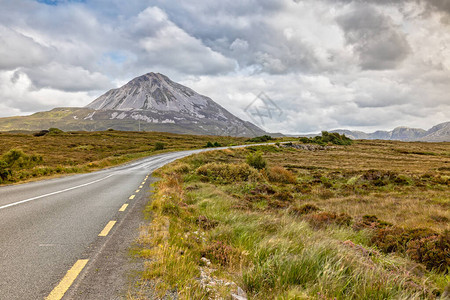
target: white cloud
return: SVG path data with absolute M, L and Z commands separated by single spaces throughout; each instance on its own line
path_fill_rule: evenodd
M 49 50 L 42 45 L 38 43 L 32 38 L 0 24 L 0 70 L 10 70 L 21 66 L 34 67 L 47 63 L 50 59 L 48 54 Z
M 344 127 L 363 130 L 388 129 L 401 125 L 427 128 L 450 119 L 450 54 L 449 7 L 444 0 L 411 0 L 403 1 L 381 0 L 246 0 L 235 2 L 198 0 L 179 2 L 155 0 L 99 1 L 82 3 L 64 2 L 51 6 L 27 0 L 2 0 L 0 19 L 0 106 L 3 116 L 35 112 L 59 106 L 83 106 L 108 89 L 150 71 L 159 72 L 208 96 L 241 118 L 249 120 L 243 109 L 263 90 L 284 112 L 282 117 L 265 120 L 264 126 L 268 131 L 310 132 Z

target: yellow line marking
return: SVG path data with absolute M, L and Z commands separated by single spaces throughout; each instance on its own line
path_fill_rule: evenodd
M 140 189 L 138 189 L 134 192 L 139 193 L 140 191 Z
M 125 211 L 128 205 L 129 204 L 123 204 L 121 208 L 118 210 L 121 212 Z
M 72 267 L 72 268 L 68 270 L 66 274 L 63 278 L 59 283 L 46 298 L 46 300 L 58 300 L 62 298 L 66 292 L 70 287 L 79 274 L 88 262 L 88 259 L 81 259 L 76 262 Z
M 138 187 L 141 189 L 144 187 L 142 185 Z
M 129 200 L 133 200 L 135 197 L 135 195 L 131 195 L 129 198 Z
M 112 228 L 115 225 L 116 221 L 109 221 L 108 223 L 98 236 L 107 236 L 109 232 Z
M 144 181 L 140 184 L 144 185 L 145 183 L 145 181 Z

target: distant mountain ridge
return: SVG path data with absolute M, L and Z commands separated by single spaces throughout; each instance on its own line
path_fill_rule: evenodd
M 344 134 L 350 138 L 355 139 L 378 139 L 389 140 L 412 141 L 440 142 L 450 142 L 450 122 L 445 122 L 434 126 L 428 130 L 417 128 L 411 128 L 402 126 L 396 128 L 391 131 L 376 131 L 372 133 L 367 133 L 360 131 L 354 131 L 342 129 L 333 130 L 330 132 L 337 132 L 341 134 Z
M 251 137 L 269 134 L 252 123 L 240 119 L 232 114 L 208 97 L 199 94 L 191 89 L 173 81 L 163 74 L 151 72 L 133 79 L 122 87 L 108 91 L 83 108 L 56 108 L 50 111 L 36 113 L 30 116 L 20 117 L 0 118 L 0 130 L 4 131 L 17 130 L 38 130 L 56 127 L 65 130 L 106 130 L 110 128 L 118 130 L 141 130 L 191 134 L 214 135 L 246 136 Z

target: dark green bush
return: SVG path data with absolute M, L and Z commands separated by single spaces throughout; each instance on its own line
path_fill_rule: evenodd
M 41 130 L 41 131 L 34 133 L 33 136 L 37 137 L 44 136 L 49 133 L 49 130 Z
M 5 181 L 9 180 L 9 179 L 12 174 L 12 172 L 10 168 L 6 162 L 4 161 L 0 161 L 0 183 L 1 183 Z
M 263 169 L 265 168 L 267 164 L 266 160 L 262 157 L 262 153 L 259 151 L 258 151 L 254 153 L 249 153 L 246 160 L 247 164 L 257 169 Z
M 275 139 L 268 135 L 262 135 L 264 136 L 255 137 L 247 140 L 247 142 L 257 142 L 257 143 L 261 142 L 265 142 L 270 141 Z
M 346 137 L 345 134 L 340 135 L 339 133 L 330 133 L 326 131 L 322 131 L 320 136 L 316 136 L 312 138 L 302 137 L 298 139 L 303 143 L 313 143 L 321 145 L 333 144 L 336 145 L 351 145 L 353 142 L 350 138 Z
M 222 145 L 216 141 L 217 142 L 212 143 L 214 142 L 208 141 L 206 145 L 203 147 L 208 148 L 217 147 L 221 147 Z
M 163 150 L 165 148 L 165 144 L 161 142 L 156 142 L 154 148 L 155 151 L 159 150 Z

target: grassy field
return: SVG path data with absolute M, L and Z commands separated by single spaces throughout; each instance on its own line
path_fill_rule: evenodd
M 259 146 L 210 152 L 191 156 L 168 165 L 159 170 L 160 180 L 156 188 L 156 193 L 148 206 L 149 223 L 141 227 L 139 239 L 132 253 L 143 260 L 145 265 L 140 287 L 130 290 L 129 299 L 144 299 L 148 285 L 157 290 L 155 298 L 176 296 L 182 299 L 229 299 L 232 293 L 244 293 L 251 299 L 449 299 L 450 232 L 450 143 L 409 143 L 385 141 L 358 141 L 349 146 L 322 147 L 317 145 Z
M 217 142 L 222 145 L 240 144 L 245 142 L 246 138 L 184 135 L 154 132 L 131 132 L 113 131 L 91 132 L 60 132 L 56 131 L 42 136 L 34 136 L 30 133 L 0 133 L 0 184 L 8 184 L 63 174 L 88 172 L 115 165 L 139 158 L 168 151 L 184 150 L 204 147 L 209 142 Z

